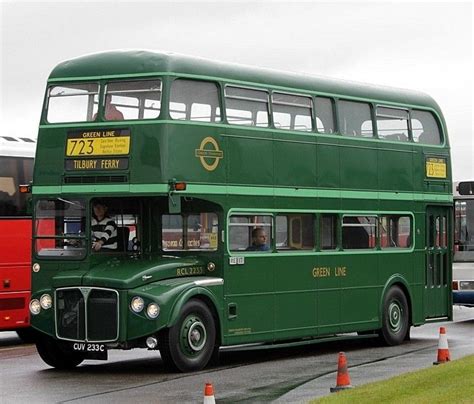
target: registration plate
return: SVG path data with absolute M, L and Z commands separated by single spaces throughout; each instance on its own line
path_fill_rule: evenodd
M 80 342 L 76 343 L 73 343 L 72 347 L 73 351 L 83 353 L 86 360 L 87 359 L 107 360 L 107 348 L 104 344 L 92 343 L 85 343 Z

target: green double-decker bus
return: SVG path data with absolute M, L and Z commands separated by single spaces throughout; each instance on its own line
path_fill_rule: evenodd
M 43 361 L 56 368 L 73 368 L 86 359 L 106 359 L 109 350 L 139 348 L 159 351 L 165 363 L 181 371 L 203 369 L 222 347 L 244 344 L 299 344 L 356 333 L 377 335 L 390 346 L 408 340 L 410 327 L 452 318 L 452 187 L 450 153 L 445 121 L 436 102 L 425 94 L 222 63 L 173 54 L 142 51 L 118 51 L 90 55 L 63 62 L 49 76 L 40 125 L 32 191 L 34 211 L 31 322 L 41 333 L 36 345 Z

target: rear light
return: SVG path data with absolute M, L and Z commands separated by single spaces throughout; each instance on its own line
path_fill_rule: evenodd
M 458 281 L 452 281 L 452 290 L 459 290 L 459 288 Z

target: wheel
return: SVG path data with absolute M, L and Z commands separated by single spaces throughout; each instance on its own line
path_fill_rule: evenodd
M 385 344 L 391 346 L 401 344 L 407 337 L 409 329 L 409 315 L 407 299 L 403 291 L 397 286 L 393 286 L 387 293 L 384 299 L 382 315 L 382 327 L 380 331 L 380 337 Z
M 50 366 L 61 370 L 72 369 L 79 365 L 84 359 L 84 358 L 81 354 L 74 352 L 62 342 L 45 335 L 40 335 L 36 340 L 37 351 L 44 362 Z
M 36 341 L 37 335 L 37 331 L 31 327 L 27 327 L 25 328 L 17 329 L 16 332 L 20 339 L 25 343 L 33 343 Z
M 208 363 L 216 348 L 216 331 L 214 318 L 208 307 L 202 302 L 193 298 L 183 306 L 179 319 L 175 325 L 163 331 L 159 337 L 159 346 L 161 357 L 167 366 L 183 372 L 194 371 L 204 368 Z

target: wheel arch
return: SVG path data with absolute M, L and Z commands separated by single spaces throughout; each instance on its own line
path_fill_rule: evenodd
M 384 299 L 386 295 L 391 288 L 395 286 L 399 287 L 405 295 L 407 300 L 409 316 L 409 326 L 411 326 L 413 322 L 413 307 L 412 302 L 413 300 L 410 291 L 409 285 L 405 278 L 400 274 L 395 274 L 389 278 L 385 284 L 382 292 L 380 297 L 379 306 L 379 320 L 381 325 L 382 318 Z
M 171 311 L 171 313 L 167 327 L 171 327 L 176 324 L 180 316 L 181 309 L 189 300 L 194 299 L 199 300 L 205 304 L 210 310 L 215 322 L 216 328 L 216 336 L 220 345 L 222 338 L 222 324 L 219 307 L 218 300 L 212 292 L 206 288 L 200 287 L 195 287 L 184 292 L 176 301 Z

